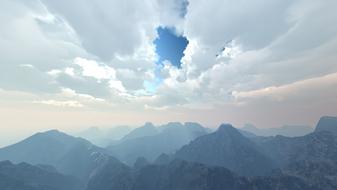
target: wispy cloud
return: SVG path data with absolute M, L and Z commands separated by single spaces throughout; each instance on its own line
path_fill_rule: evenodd
M 40 101 L 33 101 L 33 103 L 38 104 L 51 105 L 49 106 L 63 107 L 80 108 L 84 107 L 85 106 L 77 101 L 65 101 L 49 100 L 42 100 Z

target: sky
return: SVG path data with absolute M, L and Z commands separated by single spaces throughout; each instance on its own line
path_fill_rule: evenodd
M 260 128 L 277 127 L 286 124 L 300 124 L 314 126 L 321 115 L 337 116 L 337 21 L 337 0 L 235 0 L 165 0 L 127 1 L 81 0 L 0 0 L 0 145 L 12 142 L 17 138 L 38 131 L 55 128 L 67 131 L 92 126 L 140 125 L 147 121 L 160 124 L 172 121 L 196 121 L 208 127 L 215 127 L 224 122 L 240 127 L 245 123 L 252 123 Z

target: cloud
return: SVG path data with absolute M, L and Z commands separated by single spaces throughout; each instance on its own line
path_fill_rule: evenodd
M 233 93 L 234 98 L 239 102 L 246 102 L 260 100 L 275 101 L 281 103 L 285 101 L 293 101 L 299 103 L 311 102 L 320 100 L 333 100 L 337 96 L 337 92 L 334 88 L 337 84 L 337 73 L 333 73 L 324 76 L 298 81 L 293 83 L 280 86 L 273 86 L 261 89 L 254 90 L 250 91 L 234 92 Z
M 80 108 L 84 106 L 80 103 L 76 101 L 65 101 L 49 100 L 42 100 L 40 101 L 34 101 L 33 103 L 39 104 L 43 104 L 52 106 L 61 107 L 65 107 Z
M 77 57 L 76 59 L 75 57 L 74 64 L 75 64 L 80 66 L 82 70 L 82 75 L 84 76 L 91 77 L 95 78 L 99 80 L 106 79 L 116 79 L 116 72 L 114 68 L 104 65 L 99 65 L 96 61 L 92 60 L 88 60 L 83 58 Z
M 53 1 L 49 0 L 15 1 L 5 0 L 1 2 L 0 20 L 2 24 L 0 32 L 0 87 L 5 91 L 16 91 L 31 94 L 18 99 L 5 96 L 6 100 L 12 99 L 23 104 L 25 97 L 29 102 L 40 101 L 52 105 L 72 105 L 68 101 L 73 101 L 83 105 L 79 110 L 91 109 L 99 111 L 116 112 L 122 110 L 126 112 L 155 110 L 171 115 L 177 115 L 189 118 L 194 114 L 191 110 L 208 110 L 220 120 L 222 112 L 239 119 L 230 109 L 245 113 L 259 109 L 262 105 L 271 108 L 281 101 L 305 103 L 300 98 L 314 102 L 327 98 L 325 91 L 309 80 L 323 80 L 327 83 L 336 79 L 327 76 L 337 72 L 337 28 L 333 26 L 337 21 L 335 0 L 317 1 L 297 0 L 270 1 L 266 0 L 238 1 L 203 0 L 185 1 L 171 0 L 167 1 L 153 0 L 143 2 L 132 0 L 127 2 L 121 1 Z M 160 27 L 175 27 L 178 33 L 186 37 L 189 42 L 184 52 L 181 68 L 172 67 L 167 61 L 160 69 L 155 63 L 158 59 L 153 41 L 158 37 L 156 29 Z M 337 88 L 335 83 L 331 83 L 331 89 Z M 243 111 L 236 107 L 246 105 Z M 316 93 L 314 89 L 320 89 L 322 93 Z M 300 92 L 305 85 L 305 93 Z M 292 104 L 287 103 L 289 110 Z
M 187 100 L 186 104 L 205 102 L 212 104 L 232 101 L 232 92 L 239 91 L 251 91 L 266 88 L 270 86 L 282 86 L 315 77 L 320 77 L 337 71 L 336 61 L 337 57 L 334 53 L 337 49 L 337 30 L 332 23 L 337 21 L 336 16 L 331 7 L 335 7 L 336 1 L 313 2 L 303 1 L 270 1 L 259 0 L 247 2 L 215 1 L 190 1 L 186 17 L 184 34 L 190 40 L 183 59 L 182 69 L 178 71 L 179 81 L 175 75 L 167 76 L 166 82 L 160 89 L 166 89 L 159 92 L 159 96 L 170 96 L 171 92 L 183 85 L 185 90 L 180 90 L 181 97 Z M 325 31 L 319 32 L 319 28 Z M 170 69 L 175 72 L 173 68 Z

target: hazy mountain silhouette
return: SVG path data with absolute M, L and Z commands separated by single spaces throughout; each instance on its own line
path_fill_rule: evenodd
M 81 189 L 79 181 L 74 178 L 75 177 L 66 176 L 56 172 L 52 172 L 43 168 L 25 163 L 13 164 L 9 161 L 0 161 L 0 189 L 3 190 L 66 190 L 64 189 L 71 190 L 79 190 Z
M 152 123 L 148 122 L 142 126 L 134 129 L 129 133 L 124 136 L 121 140 L 121 141 L 130 140 L 132 139 L 155 135 L 159 133 L 159 131 Z
M 244 127 L 240 128 L 241 132 L 242 130 L 245 135 L 248 134 L 244 132 L 248 132 L 257 136 L 272 136 L 281 135 L 291 137 L 301 136 L 306 135 L 312 132 L 313 132 L 313 128 L 309 127 L 310 126 L 298 125 L 286 125 L 281 127 L 273 128 L 267 128 L 261 129 L 263 128 L 258 128 L 251 124 L 245 124 Z
M 107 148 L 112 155 L 118 158 L 122 161 L 127 163 L 132 166 L 138 157 L 143 157 L 150 161 L 152 161 L 156 158 L 163 153 L 173 153 L 184 145 L 187 144 L 194 139 L 200 136 L 207 134 L 208 130 L 200 125 L 196 123 L 187 123 L 183 124 L 175 122 L 172 122 L 157 128 L 151 125 L 146 124 L 144 127 L 138 128 L 137 133 L 142 130 L 142 137 L 136 137 L 130 138 L 130 136 L 121 140 L 121 143 L 107 147 Z M 145 131 L 156 131 L 157 134 L 151 133 L 152 135 L 143 136 L 145 134 L 150 134 L 148 133 L 143 133 Z M 132 133 L 134 136 L 134 130 Z
M 126 135 L 132 130 L 130 127 L 126 126 L 118 126 L 110 128 L 104 129 L 96 127 L 91 127 L 75 135 L 86 139 L 98 146 L 104 147 L 110 144 L 113 144 L 122 138 Z
M 254 143 L 246 137 L 241 134 L 237 129 L 228 124 L 222 124 L 215 132 L 198 138 L 193 141 L 189 144 L 183 147 L 176 153 L 176 157 L 186 160 L 198 162 L 214 166 L 222 166 L 227 168 L 242 175 L 261 175 L 265 174 L 270 171 L 273 167 L 273 163 L 271 159 L 264 155 Z

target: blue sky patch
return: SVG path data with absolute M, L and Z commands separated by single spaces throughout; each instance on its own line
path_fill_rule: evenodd
M 168 60 L 169 61 L 175 66 L 179 68 L 180 68 L 181 64 L 181 59 L 184 55 L 184 51 L 188 44 L 188 40 L 184 37 L 182 36 L 178 36 L 173 29 L 165 27 L 160 27 L 157 29 L 158 35 L 158 37 L 154 42 L 156 46 L 156 53 L 158 54 L 159 58 L 158 64 L 162 64 L 164 60 Z

